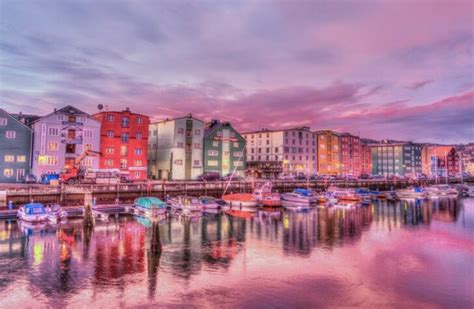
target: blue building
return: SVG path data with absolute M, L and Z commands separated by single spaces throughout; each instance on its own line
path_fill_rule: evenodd
M 4 110 L 0 108 L 0 183 L 7 183 L 22 182 L 26 174 L 30 173 L 31 160 L 32 138 L 32 129 Z

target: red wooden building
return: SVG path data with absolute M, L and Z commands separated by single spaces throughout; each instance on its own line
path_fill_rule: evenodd
M 143 115 L 133 113 L 128 109 L 121 111 L 105 111 L 92 115 L 101 122 L 101 132 L 100 149 L 101 155 L 100 164 L 100 168 L 119 168 L 122 174 L 136 180 L 147 180 L 148 135 L 149 123 L 149 118 Z

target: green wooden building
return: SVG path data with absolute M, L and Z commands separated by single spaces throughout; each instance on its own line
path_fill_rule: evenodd
M 218 172 L 222 177 L 230 173 L 235 173 L 241 176 L 244 176 L 246 158 L 245 154 L 246 140 L 233 128 L 229 122 L 221 122 L 217 120 L 213 120 L 207 124 L 204 135 L 204 147 L 203 162 L 204 172 Z
M 30 173 L 32 141 L 32 129 L 4 110 L 0 108 L 0 183 L 7 183 L 22 182 L 26 174 Z

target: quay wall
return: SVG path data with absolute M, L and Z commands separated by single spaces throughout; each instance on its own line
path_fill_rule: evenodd
M 109 185 L 76 185 L 70 186 L 66 185 L 60 186 L 18 184 L 10 185 L 0 184 L 0 191 L 6 192 L 6 196 L 0 200 L 0 209 L 5 209 L 10 200 L 14 207 L 33 201 L 48 204 L 58 203 L 65 206 L 84 205 L 84 196 L 89 193 L 96 200 L 96 204 L 127 203 L 132 203 L 135 198 L 143 196 L 153 196 L 163 199 L 167 196 L 173 196 L 185 194 L 192 196 L 200 196 L 204 195 L 220 197 L 228 185 L 226 193 L 252 192 L 254 187 L 265 182 L 263 179 L 255 181 L 223 182 L 177 181 L 152 181 L 140 183 Z M 416 182 L 410 181 L 363 180 L 353 181 L 321 181 L 273 180 L 273 191 L 282 193 L 291 191 L 296 188 L 304 188 L 308 187 L 317 190 L 323 190 L 331 185 L 344 188 L 357 188 L 362 187 L 381 191 L 404 188 L 414 185 L 426 186 L 434 183 L 429 181 Z M 449 183 L 457 183 L 453 180 Z M 474 179 L 470 179 L 471 184 Z

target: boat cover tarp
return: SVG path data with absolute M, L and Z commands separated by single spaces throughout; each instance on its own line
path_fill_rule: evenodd
M 298 188 L 294 190 L 294 193 L 301 194 L 299 195 L 305 196 L 307 197 L 312 195 L 312 191 L 308 189 L 306 189 Z
M 45 214 L 46 212 L 44 207 L 43 204 L 39 203 L 29 203 L 24 206 L 25 212 L 28 215 L 32 215 Z
M 135 204 L 141 207 L 149 209 L 156 208 L 167 208 L 166 203 L 165 203 L 158 198 L 154 197 L 140 197 L 135 200 Z

